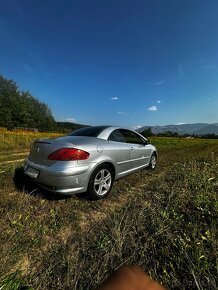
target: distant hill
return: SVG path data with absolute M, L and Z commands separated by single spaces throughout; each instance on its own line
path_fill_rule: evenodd
M 79 124 L 68 122 L 56 122 L 58 131 L 59 131 L 64 133 L 71 132 L 84 127 L 89 127 L 86 125 Z
M 212 134 L 218 135 L 218 124 L 211 124 L 209 125 L 204 127 L 198 130 L 197 129 L 196 135 L 199 135 Z
M 194 134 L 195 135 L 202 136 L 200 135 L 213 134 L 218 135 L 218 123 L 211 124 L 205 123 L 198 123 L 194 124 L 185 124 L 175 125 L 155 126 L 144 126 L 136 130 L 139 132 L 142 132 L 151 128 L 152 133 L 156 135 L 159 134 L 167 132 L 171 132 L 176 133 L 179 135 L 189 134 L 190 135 Z

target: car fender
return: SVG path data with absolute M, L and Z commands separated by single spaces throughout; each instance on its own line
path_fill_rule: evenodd
M 107 156 L 103 155 L 105 156 L 101 155 L 103 156 L 99 156 L 99 157 L 97 161 L 98 162 L 92 163 L 92 170 L 91 168 L 90 173 L 88 177 L 90 179 L 91 176 L 94 170 L 98 167 L 105 163 L 108 163 L 112 165 L 114 169 L 115 172 L 114 173 L 116 177 L 116 165 L 112 159 L 111 157 Z

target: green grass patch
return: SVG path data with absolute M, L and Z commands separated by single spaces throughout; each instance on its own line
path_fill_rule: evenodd
M 18 279 L 19 273 L 20 272 L 16 272 L 6 277 L 0 284 L 0 289 L 3 290 L 33 290 L 33 288 L 28 286 L 25 286 L 23 282 L 19 277 Z
M 18 167 L 14 164 L 7 165 L 4 173 L 0 174 L 0 260 L 0 271 L 1 287 L 15 284 L 14 288 L 1 288 L 5 289 L 19 289 L 19 285 L 23 286 L 29 285 L 34 289 L 91 289 L 97 285 L 115 269 L 122 265 L 136 264 L 140 266 L 153 277 L 170 289 L 217 289 L 217 245 L 218 229 L 217 225 L 218 211 L 218 201 L 217 197 L 218 187 L 218 140 L 188 140 L 177 138 L 154 138 L 159 151 L 158 169 L 154 172 L 141 171 L 117 182 L 108 199 L 91 202 L 84 196 L 58 199 L 49 195 L 45 196 L 44 191 L 39 189 L 34 185 L 25 183 L 22 166 Z

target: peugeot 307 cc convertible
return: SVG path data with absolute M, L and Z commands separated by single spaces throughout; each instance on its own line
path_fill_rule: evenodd
M 146 138 L 134 131 L 118 127 L 108 126 L 94 126 L 80 129 L 75 131 L 69 135 L 53 139 L 43 139 L 37 140 L 32 144 L 29 156 L 25 159 L 24 172 L 32 179 L 41 186 L 54 193 L 65 195 L 75 194 L 88 191 L 92 199 L 98 199 L 107 196 L 113 186 L 113 181 L 147 167 L 153 170 L 156 166 L 157 158 L 157 151 L 155 147 L 148 142 Z

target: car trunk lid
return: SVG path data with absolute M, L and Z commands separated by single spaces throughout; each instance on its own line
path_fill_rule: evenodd
M 47 166 L 50 166 L 58 161 L 55 160 L 48 160 L 48 155 L 61 148 L 68 148 L 72 147 L 72 144 L 63 143 L 59 142 L 52 142 L 54 141 L 47 139 L 49 140 L 37 140 L 32 144 L 29 156 L 29 160 L 35 163 Z
M 58 161 L 54 160 L 48 160 L 48 156 L 55 151 L 62 148 L 78 148 L 84 150 L 89 151 L 91 148 L 96 149 L 96 144 L 99 144 L 107 142 L 104 140 L 99 139 L 95 137 L 89 137 L 67 136 L 63 136 L 65 137 L 61 137 L 52 139 L 43 139 L 37 140 L 32 144 L 29 156 L 29 160 L 38 164 L 49 166 L 50 166 Z M 71 161 L 69 162 L 73 162 L 75 161 Z

